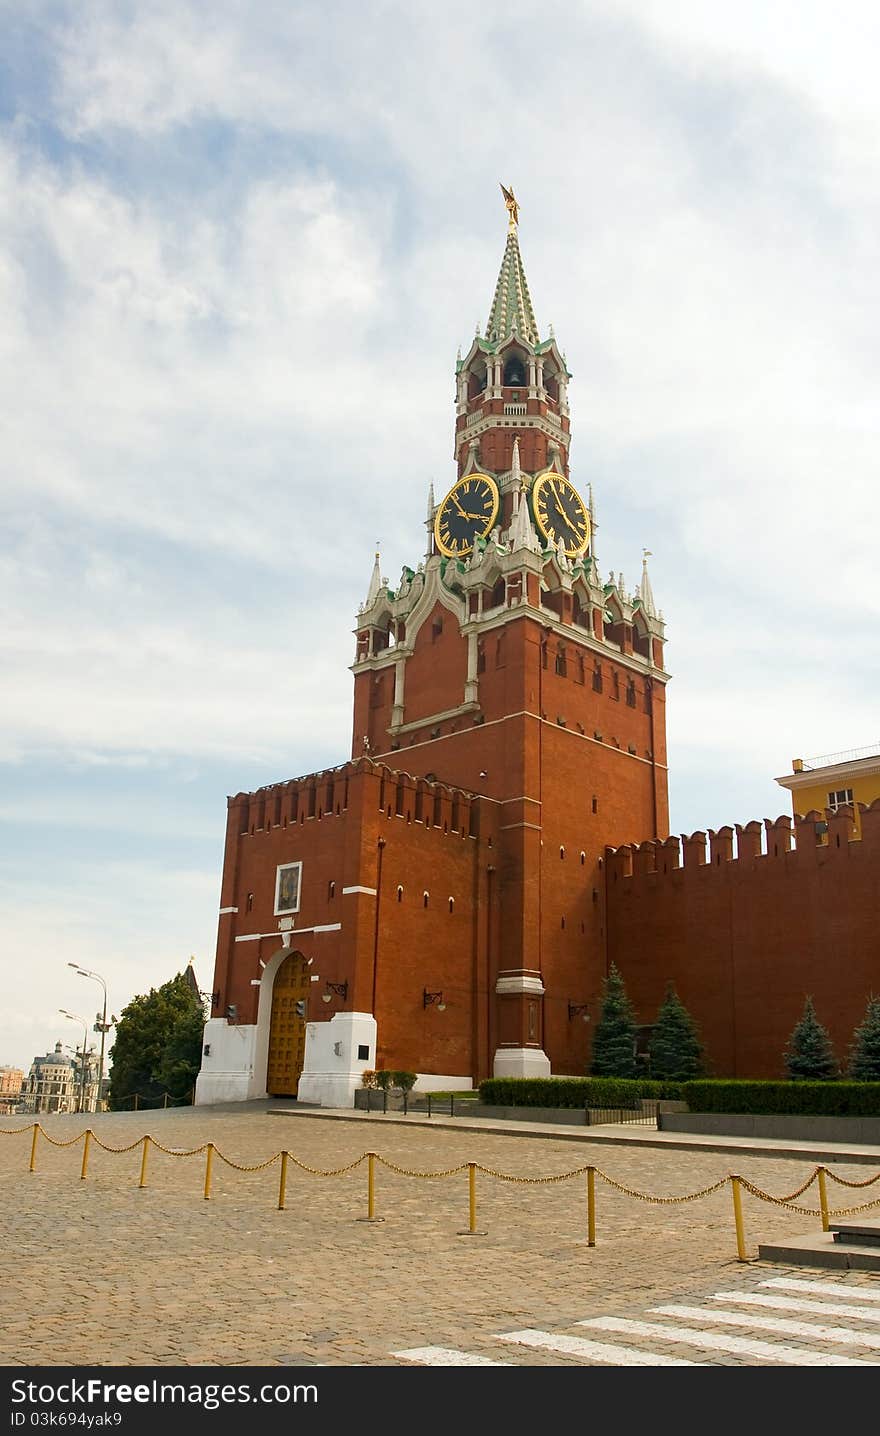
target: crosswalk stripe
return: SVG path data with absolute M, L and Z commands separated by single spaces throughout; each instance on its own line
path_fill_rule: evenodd
M 839 1344 L 864 1346 L 876 1350 L 880 1349 L 880 1334 L 867 1333 L 844 1327 L 822 1325 L 766 1316 L 756 1316 L 746 1313 L 722 1311 L 684 1305 L 672 1304 L 650 1309 L 656 1314 L 770 1331 L 776 1331 L 789 1335 L 833 1342 Z
M 871 1302 L 880 1302 L 880 1285 L 875 1291 L 842 1282 L 825 1282 L 782 1277 L 765 1281 L 760 1284 L 762 1288 L 771 1288 L 783 1290 L 808 1292 L 836 1296 L 845 1296 L 851 1300 Z
M 802 1366 L 872 1366 L 880 1363 L 842 1356 L 801 1347 L 792 1347 L 748 1338 L 736 1337 L 695 1328 L 677 1327 L 613 1317 L 597 1317 L 577 1324 L 593 1329 L 686 1344 L 697 1348 L 750 1356 L 787 1365 Z M 709 1313 L 697 1308 L 701 1320 L 705 1319 Z M 719 1313 L 712 1313 L 714 1319 Z
M 725 1301 L 765 1308 L 820 1315 L 854 1318 L 866 1322 L 880 1322 L 880 1310 L 872 1310 L 840 1302 L 812 1301 L 800 1298 L 751 1292 L 715 1292 L 712 1297 L 712 1301 Z
M 530 1347 L 548 1350 L 619 1366 L 700 1366 L 709 1364 L 656 1354 L 633 1348 L 605 1344 L 581 1338 L 529 1329 L 498 1335 L 496 1339 Z
M 390 1354 L 397 1358 L 428 1366 L 474 1366 L 509 1367 L 511 1363 L 497 1361 L 478 1355 L 438 1346 L 429 1346 L 393 1352 Z

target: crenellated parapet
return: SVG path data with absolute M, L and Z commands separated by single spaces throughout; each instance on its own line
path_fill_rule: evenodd
M 699 868 L 711 869 L 746 863 L 763 864 L 783 857 L 793 863 L 814 863 L 818 859 L 858 843 L 865 857 L 876 855 L 880 860 L 880 798 L 868 805 L 857 803 L 791 817 L 787 815 L 704 831 L 607 849 L 605 855 L 608 881 L 673 873 L 682 868 L 686 873 Z
M 372 789 L 371 806 L 387 818 L 398 817 L 446 832 L 478 838 L 483 830 L 491 830 L 493 811 L 487 823 L 481 812 L 498 806 L 469 791 L 435 780 L 416 776 L 365 756 L 332 768 L 265 786 L 251 793 L 241 792 L 227 799 L 232 829 L 242 836 L 250 835 L 347 814 L 357 787 L 366 781 Z M 362 809 L 364 796 L 359 793 Z

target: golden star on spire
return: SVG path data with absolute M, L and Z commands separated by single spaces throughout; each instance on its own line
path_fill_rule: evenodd
M 518 219 L 519 207 L 512 188 L 508 189 L 502 184 L 500 184 L 504 198 L 505 205 L 509 213 L 509 227 L 512 231 L 518 226 Z

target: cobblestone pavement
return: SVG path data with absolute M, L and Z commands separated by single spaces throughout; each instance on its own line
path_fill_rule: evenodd
M 343 1177 L 315 1177 L 290 1164 L 286 1211 L 277 1210 L 279 1164 L 255 1173 L 238 1172 L 214 1158 L 212 1200 L 203 1200 L 205 1157 L 173 1157 L 151 1149 L 145 1190 L 139 1190 L 140 1150 L 113 1156 L 92 1144 L 87 1181 L 79 1180 L 82 1146 L 54 1148 L 41 1136 L 35 1172 L 29 1173 L 30 1135 L 0 1135 L 0 1174 L 5 1229 L 0 1281 L 4 1293 L 0 1364 L 402 1365 L 451 1363 L 434 1355 L 412 1357 L 428 1347 L 487 1361 L 542 1366 L 610 1360 L 563 1341 L 501 1341 L 513 1332 L 665 1354 L 680 1361 L 762 1365 L 768 1358 L 788 1362 L 784 1349 L 803 1348 L 839 1359 L 880 1362 L 880 1277 L 868 1272 L 827 1272 L 737 1260 L 729 1187 L 692 1204 L 652 1207 L 598 1182 L 597 1247 L 587 1248 L 585 1181 L 515 1186 L 478 1176 L 478 1225 L 487 1235 L 460 1237 L 468 1222 L 467 1174 L 427 1181 L 377 1168 L 375 1226 L 357 1221 L 366 1214 L 366 1162 Z M 286 1147 L 310 1167 L 339 1168 L 370 1147 L 401 1167 L 433 1171 L 473 1160 L 527 1178 L 571 1170 L 591 1161 L 617 1181 L 660 1195 L 686 1194 L 736 1170 L 772 1193 L 791 1192 L 812 1170 L 805 1160 L 637 1148 L 206 1109 L 90 1116 L 88 1122 L 105 1143 L 129 1144 L 148 1131 L 167 1147 L 192 1147 L 211 1140 L 231 1159 L 255 1163 Z M 818 1230 L 818 1220 L 744 1197 L 747 1244 Z M 682 1331 L 712 1330 L 734 1336 L 730 1350 L 656 1337 L 656 1327 L 672 1320 Z M 829 1287 L 806 1323 L 799 1288 L 764 1287 L 769 1279 L 822 1282 Z M 61 1141 L 77 1134 L 85 1119 L 71 1116 L 42 1118 L 47 1133 Z M 863 1165 L 835 1169 L 862 1181 L 870 1173 Z M 0 1118 L 0 1132 L 27 1123 L 27 1118 Z M 832 1202 L 849 1203 L 851 1192 L 831 1186 Z M 690 1313 L 652 1314 L 653 1307 L 691 1308 Z M 721 1301 L 742 1318 L 717 1317 Z M 749 1344 L 779 1348 L 778 1359 Z M 850 1306 L 845 1319 L 824 1307 Z M 846 1328 L 854 1337 L 818 1333 Z M 802 1201 L 816 1205 L 815 1187 Z

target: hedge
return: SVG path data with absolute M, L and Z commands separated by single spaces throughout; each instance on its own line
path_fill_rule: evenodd
M 682 1084 L 678 1082 L 603 1077 L 579 1078 L 495 1078 L 484 1080 L 479 1087 L 480 1099 L 484 1104 L 498 1106 L 519 1106 L 557 1108 L 616 1108 L 637 1107 L 641 1098 L 681 1099 Z
M 880 1082 L 820 1081 L 799 1080 L 776 1081 L 720 1080 L 692 1080 L 681 1084 L 681 1094 L 692 1113 L 745 1113 L 868 1116 L 880 1116 Z

